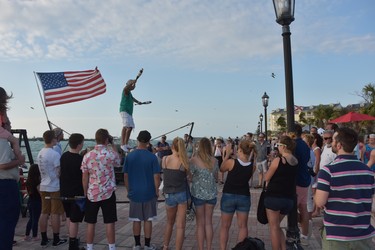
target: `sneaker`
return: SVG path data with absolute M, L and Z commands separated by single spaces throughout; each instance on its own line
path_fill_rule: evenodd
M 35 241 L 40 241 L 40 239 L 37 235 L 36 237 L 32 237 L 32 239 L 30 240 Z
M 46 241 L 42 239 L 41 244 L 42 247 L 47 247 L 50 242 L 50 239 L 47 239 Z
M 25 235 L 27 236 L 24 236 L 23 240 L 26 241 L 31 241 L 32 237 L 29 235 Z
M 139 245 L 135 245 L 137 246 L 133 246 L 133 250 L 141 250 L 141 246 Z
M 144 250 L 156 250 L 157 248 L 151 245 L 152 246 L 144 246 Z
M 310 239 L 312 235 L 313 229 L 313 221 L 311 220 L 309 220 L 308 233 L 307 238 Z
M 309 245 L 309 241 L 308 237 L 301 234 L 300 237 L 300 242 L 302 246 L 308 246 Z
M 127 145 L 121 145 L 120 148 L 126 153 L 129 151 Z
M 59 239 L 59 241 L 55 242 L 54 241 L 52 245 L 54 246 L 58 246 L 63 244 L 67 242 L 67 239 Z

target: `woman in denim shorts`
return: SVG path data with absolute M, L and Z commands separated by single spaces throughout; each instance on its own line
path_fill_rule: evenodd
M 184 238 L 188 193 L 188 188 L 187 175 L 189 168 L 189 164 L 184 141 L 182 138 L 176 137 L 172 143 L 172 155 L 164 156 L 162 160 L 162 165 L 164 176 L 164 184 L 163 191 L 165 195 L 165 199 L 167 216 L 167 222 L 164 234 L 163 250 L 167 250 L 168 248 L 172 233 L 173 227 L 176 221 L 176 238 L 175 249 L 182 249 Z
M 280 223 L 286 214 L 290 212 L 293 207 L 293 202 L 295 195 L 296 180 L 298 161 L 293 155 L 292 153 L 295 147 L 295 143 L 294 140 L 287 136 L 282 136 L 277 144 L 278 149 L 281 156 L 275 158 L 272 162 L 266 174 L 265 179 L 267 186 L 266 196 L 264 201 L 270 230 L 272 249 L 286 249 L 285 236 L 280 227 Z
M 220 249 L 227 249 L 228 234 L 232 221 L 234 213 L 236 212 L 238 226 L 239 230 L 237 242 L 243 241 L 248 235 L 248 230 L 247 225 L 251 202 L 250 200 L 249 181 L 253 173 L 253 167 L 252 163 L 249 159 L 252 152 L 255 151 L 255 145 L 250 141 L 244 140 L 240 142 L 237 151 L 237 159 L 233 159 L 229 158 L 233 151 L 230 144 L 226 146 L 226 154 L 220 169 L 221 172 L 228 172 L 226 181 L 223 188 L 223 192 L 221 202 L 221 217 L 220 240 Z
M 198 150 L 195 156 L 190 159 L 190 170 L 192 177 L 192 187 L 191 189 L 192 197 L 196 210 L 196 235 L 198 243 L 198 249 L 203 250 L 204 246 L 204 241 L 206 240 L 207 249 L 212 249 L 213 231 L 212 219 L 214 207 L 217 201 L 217 189 L 216 182 L 219 168 L 218 166 L 218 162 L 214 156 L 210 141 L 206 138 L 202 138 L 199 142 Z

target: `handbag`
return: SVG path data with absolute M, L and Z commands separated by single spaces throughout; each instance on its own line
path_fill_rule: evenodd
M 266 212 L 266 208 L 264 204 L 264 200 L 266 195 L 266 182 L 263 183 L 263 188 L 259 198 L 257 210 L 257 220 L 262 224 L 267 224 L 268 222 L 268 220 Z

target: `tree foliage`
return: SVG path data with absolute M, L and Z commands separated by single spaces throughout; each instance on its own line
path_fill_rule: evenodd
M 315 124 L 319 127 L 324 127 L 324 124 L 333 118 L 333 115 L 335 111 L 333 107 L 328 105 L 319 105 L 313 112 L 315 119 Z
M 281 116 L 276 120 L 276 123 L 278 127 L 279 127 L 281 131 L 285 131 L 286 129 L 286 121 L 285 117 Z

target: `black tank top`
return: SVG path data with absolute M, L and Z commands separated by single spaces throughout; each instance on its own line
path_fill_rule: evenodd
M 289 198 L 294 198 L 296 191 L 296 178 L 298 167 L 296 166 L 291 166 L 283 156 L 283 158 L 279 157 L 280 161 L 278 167 L 269 182 L 267 188 L 266 196 L 278 197 Z M 285 164 L 281 161 L 284 159 L 285 160 Z
M 238 159 L 236 159 L 232 170 L 228 172 L 227 178 L 223 188 L 223 193 L 228 193 L 242 195 L 250 196 L 249 185 L 249 181 L 253 173 L 253 166 L 252 162 L 245 163 L 241 164 Z
M 172 169 L 164 168 L 163 171 L 164 183 L 163 192 L 167 194 L 169 193 L 170 194 L 174 193 L 183 192 L 187 190 L 187 178 L 186 172 L 182 165 L 181 164 L 180 169 Z

